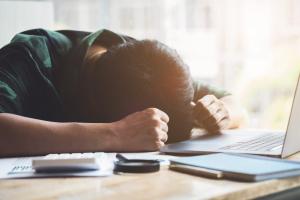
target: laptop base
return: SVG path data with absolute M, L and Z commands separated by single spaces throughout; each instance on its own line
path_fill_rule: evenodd
M 238 143 L 243 143 L 244 146 L 246 146 L 248 141 L 253 140 L 256 138 L 261 137 L 265 135 L 271 135 L 275 134 L 277 136 L 282 136 L 284 139 L 285 132 L 279 131 L 265 131 L 233 130 L 225 131 L 221 134 L 215 135 L 206 135 L 198 137 L 197 138 L 180 142 L 166 145 L 159 150 L 163 153 L 172 154 L 197 155 L 201 154 L 218 153 L 241 153 L 259 155 L 275 157 L 281 157 L 283 140 L 282 138 L 281 146 L 272 149 L 267 151 L 257 150 L 256 151 L 243 149 L 244 150 L 237 150 L 223 149 L 226 147 L 234 145 Z

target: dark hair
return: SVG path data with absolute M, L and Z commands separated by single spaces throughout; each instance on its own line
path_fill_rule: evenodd
M 167 113 L 170 117 L 169 128 L 169 142 L 172 142 L 188 138 L 192 125 L 192 113 L 190 104 L 194 94 L 191 77 L 189 69 L 179 56 L 176 51 L 170 48 L 162 43 L 155 40 L 143 40 L 139 41 L 133 41 L 114 46 L 108 49 L 106 53 L 102 55 L 96 63 L 90 79 L 90 87 L 94 87 L 92 95 L 98 106 L 96 109 L 97 113 L 94 117 L 93 121 L 110 122 L 118 120 L 131 113 L 142 110 L 149 107 L 155 107 Z

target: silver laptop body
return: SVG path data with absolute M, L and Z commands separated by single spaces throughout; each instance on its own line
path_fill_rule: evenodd
M 222 152 L 255 154 L 260 155 L 279 157 L 286 157 L 300 151 L 300 95 L 299 76 L 295 92 L 286 132 L 274 131 L 268 131 L 234 130 L 223 131 L 222 134 L 214 135 L 206 135 L 189 140 L 171 144 L 162 147 L 160 151 L 164 153 L 181 154 L 202 154 Z

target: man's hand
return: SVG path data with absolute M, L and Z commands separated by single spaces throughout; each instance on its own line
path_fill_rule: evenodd
M 218 133 L 220 130 L 229 128 L 231 119 L 231 116 L 229 115 L 229 111 L 226 106 L 224 102 L 218 99 L 213 95 L 206 95 L 195 103 L 192 102 L 192 104 L 194 112 L 194 123 L 198 126 L 205 129 L 210 133 Z
M 157 150 L 164 145 L 168 138 L 167 131 L 168 133 L 168 126 L 169 118 L 167 114 L 160 110 L 155 108 L 149 108 L 142 111 L 131 114 L 119 121 L 113 123 L 112 129 L 116 137 L 118 144 L 120 150 L 127 151 L 150 151 Z

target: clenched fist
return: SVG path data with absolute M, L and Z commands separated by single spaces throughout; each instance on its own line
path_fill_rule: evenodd
M 131 114 L 124 118 L 119 121 L 113 123 L 112 130 L 116 137 L 118 149 L 125 151 L 152 151 L 157 150 L 164 145 L 168 138 L 167 131 L 168 133 L 168 126 L 169 118 L 167 114 L 160 110 L 155 108 L 149 108 L 142 111 Z
M 218 99 L 213 95 L 206 95 L 195 103 L 192 103 L 194 114 L 194 123 L 201 128 L 207 129 L 206 130 L 210 133 L 218 133 L 220 130 L 229 128 L 230 121 L 230 117 L 229 112 L 226 106 L 222 101 Z

